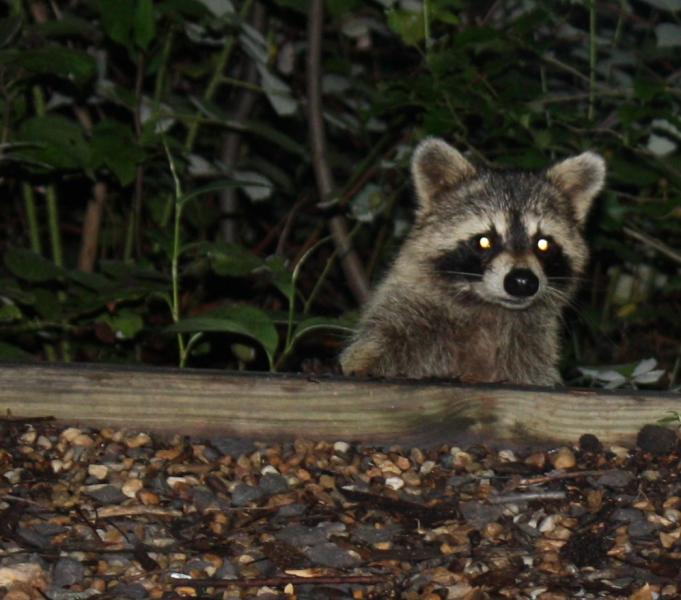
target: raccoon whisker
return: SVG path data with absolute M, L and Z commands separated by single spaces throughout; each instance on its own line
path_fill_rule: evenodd
M 567 276 L 552 276 L 547 278 L 548 281 L 571 281 L 582 282 L 590 280 L 585 277 Z
M 570 296 L 564 291 L 549 285 L 545 288 L 546 290 L 546 297 L 554 307 L 559 307 L 565 305 L 573 307 L 573 302 Z
M 465 272 L 461 271 L 447 270 L 440 270 L 439 273 L 449 275 L 459 275 L 469 277 L 477 278 L 481 279 L 483 274 L 477 273 Z

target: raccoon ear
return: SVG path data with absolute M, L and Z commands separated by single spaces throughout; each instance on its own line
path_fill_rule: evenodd
M 420 143 L 414 153 L 411 165 L 412 175 L 421 214 L 426 214 L 430 211 L 433 199 L 442 191 L 474 176 L 476 172 L 474 167 L 455 149 L 444 141 L 437 138 L 427 138 Z
M 581 225 L 585 221 L 593 200 L 603 187 L 606 173 L 605 160 L 599 155 L 592 152 L 586 152 L 577 156 L 569 158 L 549 168 L 546 172 L 547 177 L 564 195 L 568 197 L 573 207 L 577 221 Z

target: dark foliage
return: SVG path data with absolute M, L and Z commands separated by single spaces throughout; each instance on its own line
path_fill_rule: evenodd
M 578 365 L 625 365 L 588 371 L 593 378 L 612 385 L 648 383 L 659 380 L 652 357 L 668 372 L 661 384 L 674 386 L 680 357 L 681 170 L 680 165 L 681 33 L 679 0 L 639 0 L 629 3 L 431 0 L 327 1 L 322 56 L 322 87 L 328 159 L 337 187 L 332 197 L 319 199 L 309 147 L 306 108 L 307 1 L 141 0 L 50 3 L 14 0 L 3 3 L 0 33 L 1 176 L 0 355 L 6 359 L 120 361 L 239 368 L 316 369 L 331 365 L 357 308 L 325 225 L 334 214 L 348 216 L 353 244 L 370 279 L 378 277 L 410 223 L 411 201 L 407 167 L 411 149 L 426 134 L 442 135 L 480 163 L 536 169 L 588 147 L 604 154 L 609 164 L 609 185 L 590 221 L 589 236 L 595 257 L 575 310 L 568 316 L 564 371 L 570 381 L 579 381 Z

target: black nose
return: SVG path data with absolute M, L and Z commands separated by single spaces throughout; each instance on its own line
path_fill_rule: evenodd
M 529 297 L 534 295 L 537 291 L 539 287 L 539 281 L 536 275 L 530 269 L 513 269 L 504 277 L 504 289 L 509 295 L 517 297 Z

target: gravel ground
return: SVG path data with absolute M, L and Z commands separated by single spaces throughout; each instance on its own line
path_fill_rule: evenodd
M 595 436 L 585 435 L 573 446 L 543 451 L 495 450 L 488 447 L 378 448 L 341 441 L 264 444 L 232 439 L 158 439 L 143 432 L 59 428 L 49 421 L 5 421 L 0 422 L 3 442 L 0 457 L 0 596 L 8 600 L 110 598 L 337 599 L 540 599 L 605 598 L 637 600 L 681 597 L 681 491 L 677 434 L 670 430 L 646 426 L 639 435 L 637 448 L 603 447 Z

